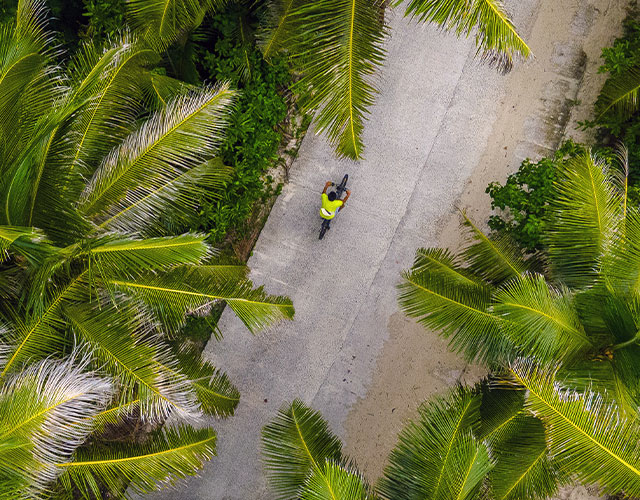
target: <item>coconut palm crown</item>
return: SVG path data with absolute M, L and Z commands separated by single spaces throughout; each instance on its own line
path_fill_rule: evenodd
M 108 490 L 119 495 L 130 482 L 130 491 L 147 492 L 194 472 L 215 453 L 215 431 L 188 427 L 204 415 L 225 416 L 233 413 L 240 395 L 224 374 L 174 340 L 189 313 L 208 311 L 213 304 L 225 302 L 252 332 L 294 315 L 290 300 L 253 288 L 244 266 L 220 265 L 204 234 L 172 234 L 172 227 L 190 218 L 199 192 L 220 192 L 230 172 L 215 156 L 235 94 L 226 84 L 192 89 L 150 71 L 161 56 L 152 48 L 127 33 L 106 47 L 85 46 L 63 69 L 58 65 L 59 53 L 47 28 L 47 12 L 41 0 L 20 0 L 16 21 L 0 29 L 0 280 L 0 498 L 63 497 L 80 493 L 88 498 L 101 498 Z M 144 442 L 104 448 L 87 446 L 88 438 L 100 436 L 106 426 L 132 418 L 154 427 L 171 415 L 181 426 L 154 434 Z

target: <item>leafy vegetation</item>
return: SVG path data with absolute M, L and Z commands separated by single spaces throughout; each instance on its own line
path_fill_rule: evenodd
M 542 236 L 544 229 L 543 224 L 547 213 L 553 190 L 553 186 L 563 165 L 572 158 L 585 153 L 585 147 L 567 140 L 556 152 L 553 157 L 545 157 L 535 163 L 528 159 L 524 160 L 516 173 L 509 175 L 504 185 L 497 182 L 491 182 L 485 191 L 491 196 L 491 209 L 499 208 L 502 212 L 490 216 L 488 224 L 491 230 L 501 234 L 507 234 L 516 243 L 527 252 L 534 252 L 542 249 L 543 245 Z
M 197 31 L 208 14 L 225 12 L 236 26 L 235 34 L 245 52 L 246 60 L 256 45 L 260 47 L 267 61 L 284 53 L 301 77 L 293 86 L 304 113 L 315 113 L 318 130 L 326 132 L 338 155 L 356 159 L 361 158 L 363 147 L 361 136 L 368 111 L 377 91 L 372 77 L 384 61 L 385 53 L 382 43 L 389 31 L 384 21 L 385 2 L 360 0 L 289 0 L 226 3 L 218 0 L 201 0 L 185 2 L 165 2 L 157 0 L 131 0 L 128 4 L 128 20 L 133 27 L 142 33 L 147 44 L 159 50 L 177 50 L 184 57 L 174 57 L 174 69 L 183 80 L 190 81 L 192 43 L 197 37 Z M 471 2 L 455 2 L 423 0 L 412 0 L 407 7 L 407 14 L 421 21 L 434 22 L 462 36 L 475 36 L 480 57 L 502 70 L 508 70 L 516 59 L 529 57 L 531 51 L 519 36 L 499 0 L 475 0 Z M 252 68 L 250 63 L 243 66 L 249 76 Z M 96 17 L 93 21 L 95 26 L 102 26 Z M 110 0 L 110 5 L 117 5 L 117 0 Z
M 203 197 L 197 224 L 191 229 L 208 232 L 212 242 L 219 243 L 224 239 L 231 227 L 237 232 L 241 232 L 243 224 L 249 217 L 257 202 L 265 202 L 272 194 L 269 179 L 263 179 L 267 169 L 276 162 L 282 134 L 277 128 L 287 115 L 287 105 L 281 92 L 292 81 L 286 61 L 279 57 L 267 63 L 255 46 L 245 44 L 236 37 L 242 17 L 237 13 L 233 16 L 233 6 L 230 12 L 226 11 L 212 16 L 209 25 L 210 35 L 195 46 L 199 69 L 205 80 L 214 81 L 229 81 L 241 91 L 231 116 L 227 135 L 220 148 L 220 155 L 226 165 L 233 166 L 234 175 L 219 199 Z
M 0 109 L 4 120 L 0 126 L 0 404 L 0 493 L 5 498 L 53 497 L 58 498 L 120 496 L 128 485 L 137 492 L 153 491 L 193 473 L 215 453 L 215 430 L 189 427 L 205 415 L 224 416 L 232 414 L 240 396 L 226 376 L 182 343 L 169 344 L 190 315 L 224 301 L 252 332 L 294 314 L 288 298 L 270 296 L 246 279 L 247 268 L 219 263 L 204 233 L 189 232 L 177 235 L 169 230 L 166 216 L 189 223 L 201 193 L 221 193 L 232 172 L 218 157 L 236 92 L 225 84 L 190 88 L 152 71 L 161 54 L 129 34 L 103 47 L 85 43 L 64 70 L 60 67 L 44 4 L 38 0 L 20 1 L 15 21 L 4 28 L 0 42 Z M 136 420 L 154 428 L 170 415 L 182 424 L 174 429 L 152 433 L 141 443 L 131 440 L 106 447 L 100 443 L 114 425 Z M 151 87 L 164 102 L 161 107 L 149 96 Z
M 634 257 L 640 236 L 640 212 L 629 203 L 627 163 L 608 168 L 606 160 L 584 152 L 560 165 L 543 227 L 545 266 L 535 258 L 525 259 L 506 235 L 487 237 L 468 219 L 469 245 L 459 256 L 440 249 L 419 249 L 413 269 L 405 274 L 401 286 L 400 303 L 405 312 L 449 339 L 451 348 L 471 360 L 484 363 L 501 374 L 505 369 L 518 384 L 528 389 L 527 407 L 546 424 L 551 454 L 559 459 L 560 470 L 577 476 L 586 482 L 598 482 L 609 494 L 623 491 L 632 497 L 638 485 L 640 456 L 626 445 L 625 433 L 637 433 L 639 385 L 636 371 L 640 320 L 636 313 L 638 266 Z M 612 475 L 597 471 L 588 458 L 592 444 L 617 460 L 607 467 Z M 611 430 L 619 424 L 620 434 Z

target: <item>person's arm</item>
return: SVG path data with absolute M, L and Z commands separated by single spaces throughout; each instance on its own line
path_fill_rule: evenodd
M 326 181 L 328 182 L 326 183 L 323 191 L 322 194 L 326 194 L 327 189 L 334 184 L 330 181 Z
M 344 199 L 342 200 L 343 202 L 343 206 L 345 205 L 350 195 L 350 191 L 348 190 L 346 190 L 346 195 Z

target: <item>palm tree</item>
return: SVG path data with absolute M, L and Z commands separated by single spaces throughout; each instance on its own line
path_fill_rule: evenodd
M 640 260 L 640 212 L 627 204 L 628 168 L 624 149 L 618 171 L 590 152 L 569 161 L 560 173 L 545 230 L 545 252 L 526 258 L 504 237 L 484 235 L 465 215 L 464 222 L 469 234 L 468 246 L 458 255 L 440 248 L 418 250 L 413 268 L 404 275 L 399 301 L 406 313 L 449 339 L 451 347 L 469 360 L 485 362 L 495 373 L 476 388 L 458 388 L 444 398 L 436 398 L 420 408 L 418 421 L 409 423 L 401 434 L 376 493 L 388 499 L 472 499 L 481 493 L 495 499 L 538 499 L 553 494 L 561 484 L 576 480 L 589 484 L 598 484 L 605 493 L 640 496 L 640 422 L 638 418 L 638 387 Z M 266 466 L 273 489 L 283 498 L 305 498 L 309 475 L 325 463 L 342 464 L 344 471 L 354 476 L 354 466 L 343 457 L 332 436 L 319 416 L 297 401 L 263 431 Z
M 107 491 L 120 493 L 129 481 L 134 491 L 151 491 L 194 471 L 215 452 L 215 432 L 211 429 L 195 430 L 187 425 L 205 414 L 223 417 L 233 413 L 240 395 L 226 376 L 176 340 L 188 314 L 207 311 L 215 303 L 226 303 L 252 332 L 294 315 L 291 301 L 253 288 L 244 266 L 218 264 L 204 234 L 171 235 L 171 225 L 189 218 L 199 191 L 220 192 L 230 172 L 215 156 L 235 94 L 226 86 L 190 88 L 149 71 L 160 57 L 156 51 L 128 34 L 103 49 L 87 44 L 64 71 L 56 63 L 57 50 L 46 27 L 47 13 L 42 0 L 21 0 L 16 21 L 0 30 L 0 175 L 0 490 L 11 499 L 55 492 L 56 499 L 78 491 L 86 497 L 101 497 Z M 95 444 L 105 426 L 134 418 L 155 427 L 171 415 L 183 426 L 155 434 L 142 444 L 127 443 L 120 448 L 85 445 L 90 436 Z
M 274 420 L 263 429 L 262 447 L 266 470 L 271 488 L 279 500 L 310 499 L 342 500 L 383 498 L 391 500 L 471 500 L 477 498 L 505 500 L 543 499 L 556 493 L 559 486 L 576 479 L 589 484 L 595 483 L 608 492 L 622 492 L 635 498 L 640 490 L 640 452 L 637 446 L 640 430 L 637 419 L 625 418 L 619 407 L 600 394 L 589 391 L 580 393 L 559 384 L 555 371 L 542 370 L 528 359 L 512 363 L 507 373 L 492 377 L 472 388 L 458 386 L 444 397 L 436 397 L 420 406 L 418 420 L 409 422 L 400 434 L 398 443 L 389 456 L 389 464 L 374 490 L 370 487 L 354 463 L 342 454 L 340 441 L 329 429 L 322 416 L 297 400 L 282 409 Z
M 254 2 L 246 9 L 263 20 L 255 33 L 242 21 L 237 34 L 244 44 L 255 39 L 267 60 L 277 54 L 285 53 L 302 76 L 293 89 L 301 95 L 300 105 L 304 111 L 315 113 L 318 132 L 325 132 L 338 155 L 354 159 L 361 158 L 364 145 L 361 138 L 365 120 L 377 90 L 372 77 L 382 64 L 385 57 L 384 41 L 389 31 L 382 16 L 388 0 L 274 0 L 267 2 Z M 461 36 L 475 35 L 478 56 L 503 71 L 509 71 L 516 60 L 529 58 L 530 49 L 516 31 L 500 0 L 409 0 L 405 14 L 421 22 L 432 22 Z M 219 0 L 128 0 L 131 22 L 153 46 L 164 47 L 180 39 L 201 23 L 206 13 L 219 9 L 226 3 Z
M 506 238 L 484 235 L 466 216 L 464 222 L 469 230 L 470 244 L 459 256 L 439 249 L 418 249 L 414 267 L 404 275 L 399 301 L 406 313 L 450 339 L 450 346 L 471 361 L 480 361 L 497 370 L 507 369 L 527 391 L 531 409 L 545 421 L 551 449 L 557 456 L 563 453 L 553 446 L 561 428 L 566 447 L 576 454 L 594 444 L 617 461 L 609 468 L 621 474 L 610 476 L 594 472 L 599 466 L 585 456 L 570 463 L 571 472 L 586 482 L 598 481 L 606 491 L 637 495 L 640 464 L 635 448 L 617 440 L 617 432 L 637 432 L 639 379 L 636 367 L 640 359 L 638 301 L 640 212 L 628 204 L 628 163 L 624 148 L 620 155 L 622 168 L 616 169 L 589 152 L 571 160 L 563 167 L 545 227 L 545 251 L 526 260 Z M 523 375 L 512 367 L 522 365 L 522 358 L 539 367 Z M 575 391 L 575 396 L 554 395 L 554 383 Z

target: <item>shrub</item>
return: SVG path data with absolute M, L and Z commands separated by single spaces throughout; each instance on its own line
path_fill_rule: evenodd
M 504 185 L 494 181 L 487 187 L 486 191 L 492 199 L 491 204 L 492 209 L 500 208 L 504 213 L 493 215 L 489 218 L 489 227 L 496 232 L 509 234 L 520 247 L 527 252 L 533 252 L 542 248 L 541 238 L 543 227 L 543 221 L 557 176 L 558 168 L 565 161 L 585 151 L 585 146 L 567 140 L 552 156 L 543 158 L 537 162 L 533 162 L 529 159 L 524 160 L 516 173 L 509 175 Z
M 265 184 L 263 177 L 266 171 L 275 162 L 282 135 L 277 129 L 277 125 L 286 117 L 287 105 L 279 90 L 285 88 L 290 82 L 290 73 L 284 58 L 272 59 L 268 64 L 253 44 L 247 43 L 236 36 L 240 17 L 226 11 L 212 16 L 210 23 L 212 31 L 206 39 L 197 43 L 195 51 L 198 70 L 204 80 L 219 81 L 229 80 L 241 93 L 234 112 L 231 117 L 226 139 L 221 148 L 221 155 L 225 164 L 234 167 L 235 173 L 222 198 L 218 200 L 207 198 L 201 199 L 201 208 L 198 227 L 191 228 L 209 232 L 212 243 L 221 243 L 230 229 L 234 228 L 241 232 L 256 203 L 260 200 L 265 201 L 271 194 L 269 181 Z

